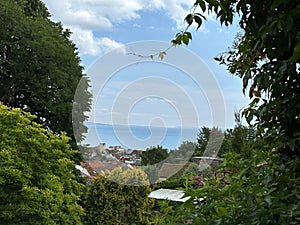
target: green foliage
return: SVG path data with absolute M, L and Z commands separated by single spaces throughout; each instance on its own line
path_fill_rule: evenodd
M 11 107 L 16 107 L 36 115 L 35 121 L 43 125 L 44 128 L 48 129 L 57 134 L 63 131 L 73 138 L 73 147 L 76 147 L 73 135 L 72 122 L 72 109 L 73 99 L 77 85 L 83 76 L 77 51 L 75 46 L 70 39 L 70 31 L 63 29 L 61 24 L 50 21 L 49 16 L 50 15 L 45 6 L 40 0 L 2 0 L 0 3 L 0 101 Z M 90 94 L 86 91 L 82 97 L 87 104 L 81 106 L 80 111 L 77 110 L 77 127 L 84 126 L 83 122 L 86 118 L 82 112 L 89 110 Z M 84 127 L 80 130 L 87 131 Z M 78 135 L 81 140 L 82 136 Z
M 146 175 L 143 170 L 142 170 L 138 168 L 129 169 L 122 171 L 122 169 L 121 168 L 117 168 L 111 171 L 106 171 L 105 173 L 105 177 L 110 180 L 117 183 L 126 185 L 137 186 L 149 186 L 149 182 Z
M 200 7 L 203 12 L 214 12 L 221 24 L 231 25 L 234 17 L 238 13 L 239 24 L 242 31 L 237 37 L 231 49 L 216 59 L 222 64 L 226 65 L 230 73 L 239 76 L 243 82 L 243 92 L 249 91 L 250 103 L 248 108 L 243 111 L 243 115 L 247 120 L 257 131 L 255 136 L 252 127 L 247 128 L 239 124 L 233 130 L 229 130 L 225 136 L 226 148 L 231 150 L 223 153 L 225 160 L 219 169 L 217 177 L 208 181 L 201 187 L 188 186 L 186 193 L 192 198 L 181 206 L 171 210 L 171 214 L 175 216 L 173 224 L 203 224 L 300 224 L 300 190 L 299 167 L 300 141 L 300 106 L 299 102 L 300 88 L 299 63 L 300 55 L 300 32 L 300 3 L 292 0 L 283 1 L 279 0 L 262 1 L 256 0 L 243 1 L 231 0 L 196 0 L 194 6 L 193 13 L 185 18 L 188 27 L 194 22 L 195 8 Z M 199 144 L 200 152 L 205 147 L 207 136 L 204 132 Z M 169 218 L 170 214 L 162 214 L 162 217 Z
M 168 150 L 164 148 L 161 146 L 156 146 L 158 147 L 153 147 L 146 149 L 147 150 L 143 152 L 140 157 L 141 157 L 141 164 L 142 166 L 151 165 L 158 163 L 162 161 L 168 157 L 169 155 Z
M 216 157 L 221 147 L 223 142 L 224 134 L 221 130 L 215 127 L 211 128 L 206 127 L 202 127 L 198 133 L 197 144 L 194 155 L 192 156 L 203 156 Z
M 149 179 L 150 184 L 152 184 L 158 181 L 159 179 L 159 170 L 157 166 L 155 165 L 149 165 L 145 166 L 142 166 L 141 169 L 146 173 L 147 177 L 148 181 Z
M 156 201 L 154 209 L 154 211 L 152 214 L 151 220 L 151 224 L 156 225 L 176 225 L 191 224 L 191 219 L 187 217 L 187 216 L 190 211 L 188 208 L 184 208 L 182 204 L 183 203 L 174 202 L 166 200 L 159 200 L 161 201 Z M 182 209 L 180 210 L 177 209 Z
M 0 208 L 0 221 L 4 224 L 71 224 L 81 224 L 81 218 L 83 215 L 83 210 L 78 203 L 80 193 L 84 190 L 84 186 L 76 181 L 75 168 L 75 164 L 69 159 L 75 152 L 71 150 L 68 144 L 69 138 L 64 135 L 55 135 L 49 132 L 33 121 L 35 117 L 18 109 L 9 110 L 6 106 L 0 104 L 0 197 L 1 201 Z
M 149 213 L 152 202 L 147 196 L 150 192 L 150 187 L 148 185 L 144 185 L 146 176 L 141 169 L 135 169 L 122 171 L 122 170 L 118 168 L 106 174 L 107 177 L 100 175 L 92 181 L 92 183 L 88 188 L 84 204 L 86 212 L 86 217 L 85 224 L 94 225 L 104 225 L 109 224 L 113 225 L 117 224 L 140 225 L 144 225 L 149 224 Z M 123 183 L 128 183 L 128 181 L 138 184 L 142 182 L 141 186 L 126 185 L 114 182 L 113 180 Z
M 230 72 L 242 78 L 243 82 L 243 91 L 249 90 L 249 96 L 252 100 L 248 107 L 243 113 L 249 123 L 254 120 L 254 124 L 258 127 L 258 133 L 266 137 L 266 142 L 273 145 L 282 155 L 283 160 L 292 158 L 300 154 L 300 126 L 299 115 L 300 107 L 299 103 L 300 85 L 299 71 L 296 69 L 299 64 L 299 55 L 298 51 L 300 39 L 299 33 L 300 27 L 298 22 L 300 18 L 300 3 L 291 0 L 285 1 L 266 1 L 262 2 L 257 0 L 247 1 L 232 1 L 226 0 L 211 6 L 217 13 L 221 22 L 231 23 L 232 19 L 232 14 L 241 13 L 240 26 L 244 32 L 239 36 L 231 49 L 220 57 L 218 59 L 221 63 L 225 64 Z
M 251 158 L 247 159 L 242 159 L 237 153 L 230 153 L 220 169 L 219 168 L 220 177 L 214 180 L 210 180 L 202 189 L 186 192 L 194 198 L 206 197 L 205 201 L 199 203 L 194 212 L 204 216 L 194 218 L 194 224 L 298 224 L 300 220 L 299 187 L 299 180 L 293 171 L 278 165 L 278 157 L 271 157 L 263 153 L 253 153 Z M 293 162 L 299 164 L 299 158 Z
M 241 118 L 239 113 L 235 113 L 236 119 L 236 126 L 232 129 L 227 129 L 224 133 L 219 130 L 215 128 L 202 127 L 198 133 L 197 146 L 195 152 L 193 156 L 210 156 L 215 156 L 214 152 L 217 152 L 217 156 L 221 157 L 225 154 L 229 152 L 235 152 L 240 154 L 244 157 L 249 157 L 249 152 L 251 151 L 248 147 L 254 143 L 255 140 L 257 148 L 262 146 L 262 142 L 256 139 L 255 130 L 253 126 L 245 126 L 240 122 Z
M 277 163 L 280 161 L 279 156 L 272 156 L 265 152 L 251 152 L 251 157 L 247 159 L 242 158 L 238 153 L 227 153 L 224 161 L 218 171 L 216 178 L 207 180 L 200 186 L 196 185 L 194 180 L 188 182 L 185 191 L 187 196 L 191 196 L 190 200 L 181 205 L 170 207 L 170 203 L 162 205 L 157 209 L 160 217 L 161 224 L 212 224 L 229 224 L 259 224 L 263 225 L 272 224 L 299 224 L 300 220 L 300 206 L 299 199 L 300 183 L 296 172 Z M 294 159 L 292 163 L 299 166 L 299 159 Z M 157 222 L 158 218 L 155 217 L 152 219 Z M 172 223 L 167 222 L 172 220 Z
M 191 157 L 194 153 L 197 146 L 195 142 L 185 141 L 178 147 L 178 149 L 170 151 L 170 157 L 174 163 L 186 162 L 190 160 Z
M 154 190 L 162 188 L 172 189 L 183 188 L 185 187 L 186 178 L 182 177 L 176 178 L 178 177 L 174 178 L 171 177 L 171 180 L 170 178 L 154 184 L 153 187 Z
M 190 32 L 184 31 L 186 32 L 180 32 L 176 34 L 176 39 L 172 40 L 172 44 L 175 45 L 181 45 L 183 43 L 186 45 L 188 45 L 190 41 L 191 39 L 192 41 L 192 36 Z
M 212 171 L 212 168 L 208 165 L 204 163 L 199 164 L 199 165 L 195 163 L 191 163 L 188 167 L 185 172 L 186 175 L 190 175 L 190 174 L 199 176 L 205 178 L 210 178 L 214 177 L 214 175 Z
M 236 126 L 232 129 L 228 129 L 225 133 L 225 136 L 224 141 L 219 152 L 219 154 L 221 157 L 225 154 L 229 152 L 235 152 L 241 155 L 241 157 L 246 158 L 250 157 L 251 149 L 252 148 L 258 149 L 262 147 L 263 147 L 262 141 L 256 137 L 255 130 L 256 129 L 252 126 L 246 126 L 242 124 L 241 119 L 242 121 L 240 112 L 236 112 L 235 115 Z

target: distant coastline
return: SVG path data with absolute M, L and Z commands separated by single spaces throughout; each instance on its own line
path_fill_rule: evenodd
M 196 141 L 197 137 L 198 129 L 189 127 L 158 127 L 154 126 L 130 125 L 113 125 L 104 123 L 94 122 L 87 122 L 85 123 L 88 128 L 88 133 L 86 134 L 86 138 L 83 144 L 89 144 L 91 147 L 99 145 L 99 143 L 106 143 L 107 146 L 121 146 L 127 149 L 145 149 L 150 147 L 159 145 L 169 149 L 177 149 L 183 141 Z
M 109 126 L 124 126 L 129 127 L 127 126 L 132 127 L 145 127 L 162 128 L 171 128 L 169 129 L 175 128 L 194 129 L 198 129 L 200 128 L 189 126 L 183 126 L 185 127 L 179 126 L 158 126 L 146 125 L 130 124 L 129 125 L 125 124 L 112 124 L 96 122 L 92 122 L 88 121 L 89 122 L 85 122 L 85 125 L 92 125 Z

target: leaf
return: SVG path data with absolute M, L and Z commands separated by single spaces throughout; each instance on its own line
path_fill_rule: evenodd
M 206 10 L 206 5 L 204 1 L 200 0 L 198 2 L 198 3 L 203 12 L 207 11 Z
M 177 33 L 176 35 L 176 39 L 172 40 L 172 44 L 175 45 L 181 45 L 182 41 L 183 35 L 182 33 Z
M 160 51 L 158 56 L 160 60 L 164 60 L 163 59 L 166 54 L 166 52 L 164 51 L 161 52 Z
M 192 14 L 188 14 L 185 19 L 185 20 L 188 24 L 189 27 L 193 22 L 194 15 Z
M 177 42 L 178 41 L 174 39 L 174 40 L 171 41 L 172 45 L 175 46 L 181 44 Z
M 272 10 L 273 10 L 286 1 L 287 0 L 277 0 L 273 1 L 273 3 L 270 8 Z
M 299 59 L 300 57 L 300 41 L 298 41 L 298 42 L 294 49 L 292 57 L 291 56 L 290 61 L 295 61 Z
M 190 40 L 192 40 L 192 36 L 190 32 L 185 32 L 184 35 L 187 35 Z
M 189 43 L 190 37 L 190 35 L 186 34 L 189 32 L 185 32 L 182 36 L 182 42 L 186 45 L 190 44 Z
M 194 16 L 194 19 L 197 24 L 198 24 L 197 29 L 197 30 L 201 27 L 202 23 L 202 20 L 200 16 Z

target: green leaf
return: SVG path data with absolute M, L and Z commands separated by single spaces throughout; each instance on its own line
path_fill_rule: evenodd
M 206 3 L 204 1 L 200 0 L 198 1 L 197 1 L 199 5 L 203 12 L 207 11 L 206 10 Z
M 185 32 L 182 36 L 182 42 L 186 45 L 188 45 L 190 40 L 190 34 L 189 36 L 188 32 Z
M 299 60 L 300 56 L 300 41 L 298 41 L 298 42 L 294 49 L 292 57 L 291 56 L 290 61 L 295 61 Z
M 279 6 L 287 0 L 276 0 L 274 1 L 273 2 L 270 8 L 272 10 L 273 10 Z
M 202 20 L 200 16 L 194 16 L 194 19 L 197 24 L 198 24 L 197 29 L 197 30 L 201 27 L 202 23 Z
M 158 56 L 160 60 L 164 60 L 163 59 L 166 54 L 166 52 L 164 51 L 161 52 L 160 51 Z
M 193 22 L 194 15 L 192 14 L 188 14 L 185 19 L 185 20 L 188 24 L 189 27 Z

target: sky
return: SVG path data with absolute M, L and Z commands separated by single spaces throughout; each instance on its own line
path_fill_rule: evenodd
M 111 0 L 43 0 L 51 14 L 54 21 L 61 21 L 64 27 L 70 29 L 72 33 L 71 38 L 77 46 L 84 70 L 91 80 L 91 90 L 93 94 L 93 104 L 92 111 L 88 114 L 90 122 L 117 124 L 147 125 L 172 127 L 181 126 L 189 127 L 216 126 L 227 128 L 234 126 L 234 111 L 245 107 L 249 101 L 242 93 L 242 84 L 239 78 L 229 74 L 224 66 L 220 66 L 213 58 L 228 49 L 231 45 L 238 30 L 237 24 L 227 27 L 220 25 L 213 14 L 206 15 L 207 20 L 197 32 L 195 27 L 190 27 L 193 37 L 192 42 L 187 46 L 176 47 L 169 50 L 163 60 L 140 57 L 136 55 L 148 56 L 168 48 L 176 33 L 185 29 L 184 18 L 191 10 L 194 0 L 133 0 L 127 1 Z

